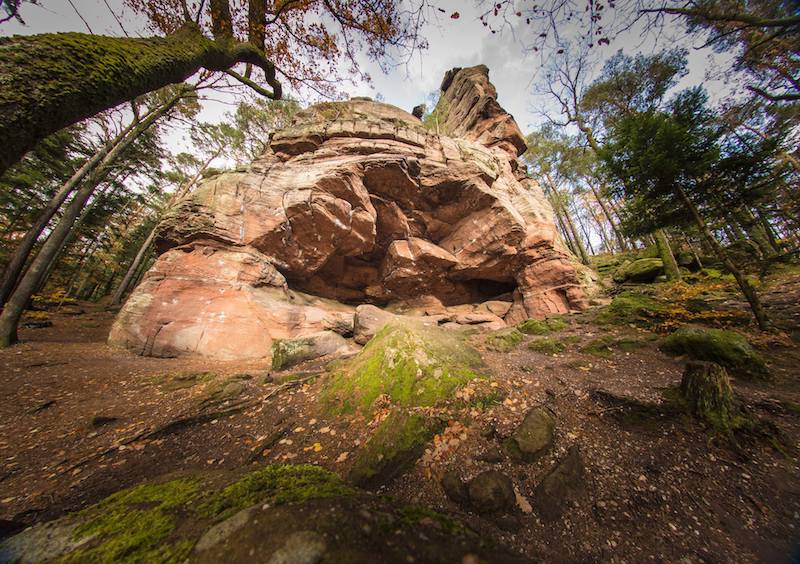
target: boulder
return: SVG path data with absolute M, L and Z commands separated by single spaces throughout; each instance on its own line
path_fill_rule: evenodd
M 438 134 L 426 129 L 418 118 L 396 107 L 362 98 L 317 104 L 299 112 L 290 126 L 273 134 L 268 150 L 245 169 L 211 176 L 178 202 L 158 226 L 156 244 L 158 258 L 120 312 L 108 341 L 143 355 L 162 356 L 197 355 L 222 359 L 270 359 L 273 341 L 293 339 L 326 330 L 350 334 L 343 315 L 361 303 L 382 307 L 431 296 L 445 307 L 486 303 L 478 313 L 497 316 L 486 323 L 498 328 L 498 317 L 509 323 L 587 307 L 577 264 L 558 236 L 551 207 L 538 183 L 527 177 L 517 158 L 525 149 L 524 138 L 512 116 L 499 105 L 485 66 L 450 71 L 437 110 L 442 122 Z M 363 344 L 374 331 L 355 330 L 357 340 Z
M 396 315 L 369 304 L 357 306 L 355 311 L 354 324 L 354 340 L 359 344 L 366 344 L 384 325 L 397 317 Z
M 537 407 L 530 410 L 520 424 L 504 444 L 510 455 L 519 462 L 536 462 L 553 444 L 555 432 L 555 420 L 550 411 L 543 407 Z
M 468 483 L 468 493 L 470 502 L 475 509 L 481 513 L 508 512 L 514 509 L 516 502 L 516 497 L 511 479 L 501 472 L 490 470 L 479 474 Z
M 661 346 L 662 351 L 675 354 L 684 354 L 694 360 L 714 362 L 724 367 L 733 375 L 740 378 L 752 380 L 769 380 L 771 376 L 768 368 L 762 356 L 754 350 L 745 337 L 734 331 L 687 326 L 679 329 L 667 337 Z
M 349 349 L 348 341 L 338 334 L 332 331 L 322 331 L 294 339 L 278 340 L 274 341 L 272 347 L 272 369 L 279 370 L 292 366 L 301 362 L 345 351 Z
M 86 509 L 47 523 L 38 524 L 0 542 L 0 553 L 4 562 L 74 561 L 79 562 L 181 562 L 204 563 L 231 562 L 309 563 L 322 562 L 462 562 L 483 561 L 522 562 L 526 561 L 488 537 L 478 535 L 454 518 L 422 507 L 400 504 L 388 498 L 353 488 L 325 469 L 310 465 L 271 465 L 245 473 L 205 473 L 166 478 L 120 491 Z
M 558 520 L 583 490 L 583 477 L 584 471 L 583 462 L 577 447 L 573 446 L 569 450 L 567 454 L 543 479 L 533 491 L 533 506 L 544 522 L 551 522 Z
M 664 273 L 663 261 L 658 258 L 642 258 L 636 260 L 624 267 L 619 276 L 615 275 L 615 279 L 621 278 L 625 281 L 644 283 L 653 282 L 656 278 Z

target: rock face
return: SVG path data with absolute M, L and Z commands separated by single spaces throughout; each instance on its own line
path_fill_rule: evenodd
M 269 150 L 245 171 L 226 173 L 209 179 L 179 203 L 161 225 L 157 248 L 160 256 L 121 311 L 109 341 L 145 355 L 166 356 L 194 354 L 225 359 L 269 358 L 274 339 L 289 339 L 343 326 L 357 304 L 392 306 L 414 302 L 439 303 L 444 310 L 458 305 L 458 314 L 487 313 L 510 322 L 583 308 L 585 303 L 572 258 L 557 237 L 552 210 L 538 185 L 527 176 L 516 157 L 525 150 L 524 139 L 514 119 L 499 106 L 485 66 L 449 71 L 442 85 L 439 134 L 425 129 L 419 119 L 395 107 L 363 99 L 318 104 L 298 113 L 291 128 L 273 134 Z

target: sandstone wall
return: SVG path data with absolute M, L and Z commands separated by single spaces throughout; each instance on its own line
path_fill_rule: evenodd
M 269 358 L 272 341 L 328 329 L 346 332 L 355 305 L 365 303 L 398 307 L 435 303 L 438 313 L 480 311 L 479 303 L 491 300 L 513 302 L 504 317 L 509 322 L 582 308 L 585 304 L 572 259 L 557 237 L 552 210 L 538 185 L 526 175 L 516 157 L 525 150 L 524 137 L 512 117 L 499 106 L 485 66 L 452 70 L 445 79 L 440 103 L 445 109 L 440 136 L 426 130 L 418 118 L 392 106 L 364 99 L 318 104 L 299 113 L 292 127 L 274 134 L 269 151 L 243 172 L 224 173 L 205 182 L 179 204 L 162 223 L 157 247 L 161 255 L 122 309 L 109 341 L 146 355 L 196 354 L 219 358 Z

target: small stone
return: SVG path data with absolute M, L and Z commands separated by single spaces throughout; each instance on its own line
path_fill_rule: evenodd
M 468 489 L 466 484 L 461 479 L 457 472 L 453 471 L 449 471 L 444 474 L 441 481 L 441 484 L 447 497 L 456 503 L 463 504 L 468 500 Z
M 468 483 L 469 500 L 474 508 L 479 512 L 483 513 L 506 512 L 510 511 L 516 506 L 516 498 L 512 481 L 503 473 L 491 470 L 481 473 Z
M 521 423 L 505 443 L 506 448 L 513 458 L 524 462 L 535 462 L 553 445 L 555 429 L 555 419 L 546 408 L 538 407 L 530 410 Z

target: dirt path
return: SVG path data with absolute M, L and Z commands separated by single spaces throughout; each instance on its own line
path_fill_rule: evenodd
M 554 356 L 530 350 L 524 343 L 505 354 L 486 349 L 483 335 L 472 338 L 486 360 L 488 372 L 506 400 L 485 410 L 473 409 L 467 421 L 453 422 L 411 472 L 392 483 L 385 493 L 458 515 L 478 531 L 497 536 L 529 557 L 551 561 L 642 561 L 646 559 L 704 561 L 793 561 L 800 524 L 800 471 L 796 457 L 800 418 L 790 406 L 800 405 L 800 357 L 795 344 L 773 345 L 767 352 L 776 381 L 770 384 L 734 384 L 749 409 L 782 429 L 784 445 L 753 440 L 739 456 L 695 421 L 682 418 L 640 424 L 623 421 L 611 406 L 598 399 L 597 390 L 644 401 L 657 401 L 663 389 L 680 382 L 684 362 L 658 352 L 658 336 L 640 329 L 599 327 L 587 316 L 574 316 L 557 337 L 568 346 Z M 353 453 L 369 434 L 368 422 L 354 417 L 325 420 L 316 401 L 321 382 L 311 371 L 300 384 L 288 384 L 259 364 L 220 363 L 198 360 L 143 358 L 110 348 L 103 343 L 113 317 L 108 312 L 91 312 L 75 316 L 52 316 L 53 328 L 21 330 L 23 344 L 0 352 L 0 519 L 29 525 L 84 507 L 119 489 L 165 473 L 258 465 L 267 462 L 312 462 L 346 474 Z M 562 518 L 546 523 L 528 511 L 505 517 L 486 517 L 467 512 L 446 498 L 438 479 L 450 469 L 467 478 L 487 469 L 498 469 L 511 477 L 525 501 L 535 502 L 534 488 L 554 465 L 577 446 L 585 468 L 581 494 Z M 506 456 L 490 457 L 530 409 L 545 404 L 557 417 L 557 438 L 553 451 L 533 464 L 514 464 Z M 789 327 L 799 316 L 800 276 L 776 284 L 766 301 Z M 600 356 L 580 350 L 594 339 L 609 335 L 637 342 L 633 349 Z

